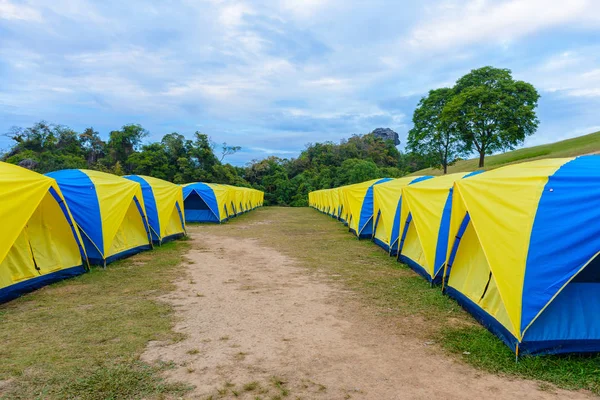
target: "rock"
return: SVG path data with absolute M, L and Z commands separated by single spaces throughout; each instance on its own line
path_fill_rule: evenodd
M 21 167 L 26 168 L 32 170 L 36 167 L 38 163 L 35 161 L 31 159 L 23 159 L 17 164 Z
M 374 135 L 375 136 L 381 138 L 384 140 L 389 140 L 393 142 L 396 146 L 400 144 L 399 135 L 394 131 L 389 128 L 377 128 L 370 133 Z

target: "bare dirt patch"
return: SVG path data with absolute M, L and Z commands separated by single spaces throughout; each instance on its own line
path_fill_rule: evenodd
M 308 399 L 454 399 L 475 398 L 522 399 L 589 398 L 587 393 L 556 390 L 551 386 L 537 382 L 512 379 L 481 372 L 441 354 L 435 343 L 419 341 L 412 334 L 416 325 L 426 323 L 416 318 L 403 333 L 402 327 L 390 324 L 354 299 L 352 294 L 302 267 L 299 262 L 249 239 L 238 239 L 217 235 L 199 235 L 200 229 L 196 227 L 189 230 L 193 238 L 192 247 L 182 268 L 186 269 L 187 275 L 177 283 L 178 290 L 163 298 L 175 306 L 179 321 L 174 330 L 185 335 L 185 339 L 176 343 L 151 342 L 143 356 L 144 360 L 150 362 L 173 362 L 177 366 L 167 372 L 169 379 L 189 383 L 197 387 L 189 398 Z

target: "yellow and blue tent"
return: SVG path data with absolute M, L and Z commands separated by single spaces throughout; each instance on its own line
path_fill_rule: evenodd
M 344 198 L 345 220 L 351 232 L 355 234 L 358 238 L 371 238 L 373 231 L 373 187 L 391 180 L 390 178 L 381 178 L 346 186 L 342 190 Z
M 164 180 L 147 176 L 133 175 L 129 175 L 124 178 L 137 182 L 141 185 L 145 208 L 149 226 L 153 242 L 160 244 L 184 236 L 186 231 L 185 226 L 184 211 L 183 192 L 182 187 Z
M 456 181 L 454 185 L 446 273 L 448 277 L 445 291 L 518 354 L 532 354 L 600 351 L 600 319 L 597 315 L 600 305 L 600 173 L 600 156 L 584 156 L 576 158 L 547 159 L 508 166 Z
M 74 226 L 73 219 L 59 187 L 54 179 L 11 164 L 0 162 L 0 220 L 2 224 L 0 231 L 0 303 L 8 301 L 28 292 L 57 281 L 84 273 L 87 266 L 86 257 L 81 238 Z
M 91 264 L 105 265 L 117 259 L 126 257 L 148 249 L 152 248 L 152 241 L 147 221 L 142 190 L 139 183 L 114 175 L 97 171 L 87 170 L 61 170 L 46 175 L 56 180 L 66 200 L 75 221 L 80 231 L 88 258 Z
M 233 209 L 234 214 L 230 214 L 229 204 L 235 207 L 235 201 L 232 200 L 233 187 L 224 185 L 196 182 L 187 184 L 183 186 L 183 194 L 185 214 L 185 220 L 192 223 L 205 222 L 220 223 L 235 215 L 237 208 Z
M 374 242 L 392 255 L 396 255 L 400 229 L 400 217 L 401 201 L 403 189 L 407 186 L 432 177 L 429 176 L 419 177 L 412 176 L 395 179 L 373 186 L 373 217 L 375 221 L 372 239 Z
M 342 210 L 341 197 L 341 188 L 333 188 L 328 190 L 328 196 L 329 214 L 334 218 L 339 219 Z
M 441 283 L 448 244 L 448 235 L 452 205 L 452 194 L 454 182 L 482 172 L 478 171 L 473 173 L 458 173 L 445 175 L 424 180 L 404 187 L 401 198 L 400 224 L 399 229 L 401 235 L 398 246 L 398 259 L 409 266 L 418 273 L 433 284 Z

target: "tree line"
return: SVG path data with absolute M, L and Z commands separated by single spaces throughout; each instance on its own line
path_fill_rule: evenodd
M 332 142 L 308 144 L 297 158 L 289 159 L 271 157 L 261 160 L 254 160 L 241 168 L 224 162 L 226 157 L 240 150 L 240 146 L 217 145 L 205 134 L 196 131 L 190 140 L 180 133 L 175 132 L 164 135 L 160 141 L 143 143 L 149 132 L 140 125 L 130 124 L 110 132 L 107 140 L 103 140 L 97 131 L 91 127 L 79 132 L 63 125 L 52 124 L 42 121 L 26 128 L 14 128 L 6 135 L 13 141 L 10 149 L 0 156 L 0 160 L 20 165 L 41 173 L 45 173 L 61 169 L 92 169 L 122 175 L 131 174 L 148 175 L 180 184 L 199 181 L 251 187 L 265 192 L 265 205 L 306 206 L 308 192 L 326 187 L 333 187 L 386 176 L 399 177 L 426 166 L 424 162 L 417 157 L 402 154 L 391 141 L 386 141 L 371 134 L 354 136 L 337 144 Z

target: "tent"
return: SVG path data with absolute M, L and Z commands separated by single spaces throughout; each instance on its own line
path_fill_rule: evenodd
M 453 194 L 446 273 L 449 277 L 444 291 L 457 301 L 491 331 L 501 338 L 516 354 L 532 354 L 600 351 L 600 319 L 597 315 L 600 305 L 600 168 L 600 156 L 583 156 L 576 158 L 547 159 L 508 166 L 456 181 Z
M 400 219 L 401 199 L 404 188 L 409 185 L 432 177 L 426 176 L 423 177 L 405 177 L 391 180 L 377 185 L 373 187 L 373 216 L 375 220 L 374 227 L 374 232 L 372 236 L 373 241 L 392 255 L 396 255 L 400 229 Z
M 373 230 L 373 186 L 392 180 L 389 178 L 383 178 L 346 186 L 342 190 L 344 198 L 345 220 L 348 224 L 349 230 L 355 234 L 359 238 L 371 237 Z
M 147 221 L 142 190 L 139 183 L 114 175 L 97 171 L 72 169 L 53 172 L 46 175 L 56 180 L 69 206 L 75 221 L 80 231 L 89 261 L 93 264 L 105 265 L 117 259 L 126 257 L 148 249 L 152 248 L 152 241 Z
M 124 178 L 137 182 L 141 185 L 148 222 L 153 242 L 160 244 L 165 242 L 185 235 L 184 204 L 182 187 L 178 185 L 159 179 L 147 176 L 129 175 Z
M 234 213 L 239 212 L 241 203 L 236 203 L 237 200 L 232 199 L 232 193 L 238 193 L 233 191 L 233 187 L 224 185 L 197 182 L 184 185 L 183 190 L 184 205 L 186 222 L 207 222 L 220 223 L 227 220 L 231 216 L 228 207 L 228 203 L 233 203 L 234 207 Z
M 0 220 L 2 224 L 0 231 L 0 303 L 8 301 L 21 295 L 56 281 L 84 273 L 87 267 L 86 256 L 79 233 L 75 229 L 72 217 L 59 187 L 54 179 L 11 164 L 0 162 Z
M 458 173 L 445 175 L 422 181 L 406 186 L 402 193 L 399 231 L 401 232 L 398 248 L 398 260 L 406 264 L 433 284 L 441 283 L 443 268 L 446 257 L 452 202 L 452 189 L 455 181 L 482 172 L 478 171 L 474 173 Z

